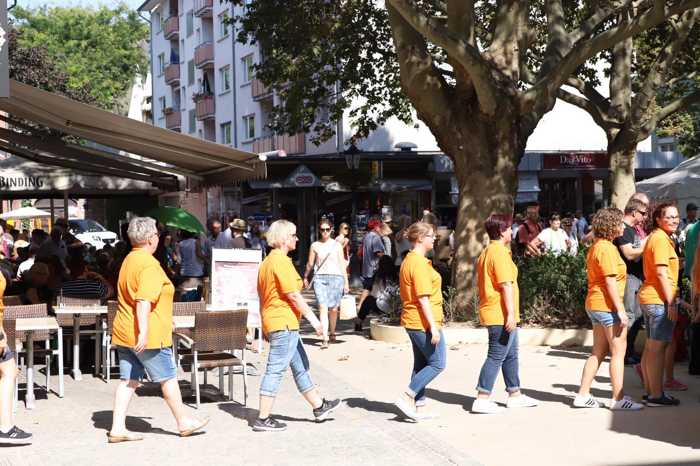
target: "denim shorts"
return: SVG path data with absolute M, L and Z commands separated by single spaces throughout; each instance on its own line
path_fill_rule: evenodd
M 0 355 L 0 364 L 4 363 L 14 358 L 15 354 L 12 349 L 9 346 L 4 348 L 4 352 Z
M 315 276 L 313 286 L 318 305 L 328 308 L 337 308 L 340 304 L 344 289 L 344 277 L 339 275 L 320 274 Z
M 668 318 L 668 314 L 666 306 L 662 304 L 641 304 L 642 311 L 643 311 L 648 338 L 654 340 L 665 342 L 671 342 L 672 340 L 675 323 Z
M 604 327 L 612 327 L 615 323 L 620 323 L 620 319 L 616 312 L 612 312 L 602 311 L 598 311 L 586 310 L 587 313 L 593 325 L 601 325 Z
M 120 375 L 120 380 L 140 380 L 144 378 L 147 372 L 151 382 L 162 382 L 176 378 L 176 367 L 174 361 L 172 349 L 170 347 L 157 349 L 147 349 L 140 353 L 136 353 L 132 348 L 118 346 L 117 351 L 119 359 Z

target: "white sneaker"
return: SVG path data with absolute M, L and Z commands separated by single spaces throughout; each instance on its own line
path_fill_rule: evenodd
M 590 395 L 586 396 L 578 396 L 574 399 L 573 406 L 577 408 L 600 408 L 601 406 L 600 402 Z
M 622 400 L 617 401 L 613 400 L 610 400 L 609 408 L 612 410 L 626 410 L 635 411 L 643 409 L 645 407 L 641 403 L 637 403 L 633 401 L 629 398 L 625 396 Z
M 414 407 L 409 404 L 404 398 L 403 395 L 396 400 L 395 405 L 406 417 L 414 420 L 418 420 L 419 418 Z
M 538 401 L 526 395 L 522 394 L 517 396 L 509 396 L 506 403 L 506 408 L 523 408 L 534 407 L 538 406 Z
M 416 415 L 418 419 L 423 420 L 427 420 L 436 419 L 440 416 L 437 413 L 425 411 L 426 410 L 416 410 Z
M 503 411 L 503 408 L 494 402 L 489 399 L 483 398 L 477 398 L 473 403 L 471 410 L 472 413 L 481 414 L 493 414 L 498 413 Z

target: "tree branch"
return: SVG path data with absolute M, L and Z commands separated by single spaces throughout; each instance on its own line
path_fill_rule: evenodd
M 610 128 L 614 123 L 605 118 L 604 114 L 599 107 L 589 100 L 569 92 L 563 89 L 559 89 L 558 92 L 557 97 L 563 101 L 575 106 L 585 111 L 591 116 L 598 126 L 604 129 Z
M 553 105 L 552 98 L 556 96 L 557 91 L 570 75 L 581 65 L 601 51 L 611 48 L 617 43 L 660 24 L 668 18 L 682 13 L 690 9 L 700 6 L 700 0 L 684 0 L 667 7 L 665 0 L 654 0 L 654 5 L 642 14 L 637 16 L 627 23 L 615 26 L 589 39 L 584 37 L 577 41 L 572 48 L 556 66 L 547 72 L 540 75 L 537 83 L 526 92 L 523 96 L 521 105 L 527 108 L 539 104 L 538 113 L 546 112 Z
M 561 0 L 545 0 L 545 13 L 547 21 L 548 41 L 542 65 L 540 69 L 540 74 L 547 72 L 555 66 L 564 57 L 565 53 L 569 51 L 571 46 L 569 35 L 566 30 L 564 11 Z
M 634 3 L 632 0 L 623 1 L 603 2 L 605 5 L 600 7 L 584 21 L 581 24 L 576 30 L 572 32 L 571 37 L 572 43 L 577 42 L 587 37 L 600 27 L 606 20 Z
M 657 114 L 657 120 L 659 123 L 673 114 L 687 109 L 692 105 L 700 103 L 700 90 L 697 90 L 676 100 L 663 107 Z
M 453 36 L 460 38 L 468 44 L 475 46 L 474 15 L 474 0 L 448 0 L 447 7 L 448 29 Z
M 473 83 L 482 113 L 494 115 L 498 108 L 497 98 L 498 92 L 495 85 L 491 67 L 476 48 L 471 46 L 464 41 L 453 38 L 445 27 L 435 23 L 417 10 L 406 0 L 388 0 L 387 4 L 395 10 L 412 29 L 429 41 L 445 49 L 449 56 L 453 57 L 467 72 Z
M 498 69 L 503 71 L 512 81 L 517 82 L 519 78 L 519 62 L 520 58 L 519 43 L 522 34 L 528 29 L 526 24 L 529 5 L 529 1 L 523 0 L 502 0 L 496 14 L 494 30 L 491 42 L 485 55 L 491 59 Z

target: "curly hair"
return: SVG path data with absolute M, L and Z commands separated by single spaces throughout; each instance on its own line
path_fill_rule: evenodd
M 596 213 L 592 221 L 593 232 L 595 237 L 612 240 L 619 236 L 619 228 L 623 220 L 623 213 L 620 209 L 612 207 L 601 209 Z

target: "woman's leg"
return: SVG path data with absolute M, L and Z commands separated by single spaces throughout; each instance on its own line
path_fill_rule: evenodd
M 334 307 L 329 309 L 329 335 L 335 337 L 337 323 L 338 317 L 338 307 Z
M 298 332 L 293 332 L 290 336 L 290 348 L 292 355 L 290 362 L 290 366 L 297 388 L 311 406 L 313 408 L 318 408 L 324 402 L 319 394 L 310 377 L 309 370 L 310 366 L 309 361 Z
M 612 387 L 612 400 L 617 401 L 622 399 L 624 395 L 623 391 L 624 373 L 624 360 L 626 352 L 627 340 L 627 327 L 622 327 L 617 321 L 613 327 L 605 327 L 605 336 L 609 346 L 611 354 L 610 364 L 609 368 Z
M 290 335 L 295 332 L 285 331 L 276 331 L 268 335 L 269 343 L 270 344 L 266 371 L 261 382 L 259 416 L 260 419 L 267 419 L 270 415 L 279 386 L 294 354 L 290 345 L 292 339 Z
M 13 427 L 13 402 L 15 379 L 17 375 L 17 368 L 14 357 L 0 364 L 0 431 L 7 432 Z
M 510 396 L 520 396 L 519 361 L 518 355 L 519 347 L 518 339 L 519 333 L 519 329 L 517 328 L 508 334 L 508 341 L 506 349 L 506 356 L 502 364 L 501 368 L 505 383 L 506 389 Z
M 675 337 L 667 346 L 665 350 L 664 359 L 664 367 L 665 381 L 670 382 L 675 379 L 674 375 L 675 357 L 677 347 L 677 343 Z
M 328 308 L 324 305 L 319 304 L 319 317 L 323 330 L 323 334 L 322 339 L 325 344 L 328 340 L 328 333 L 329 327 L 328 312 Z
M 650 398 L 658 398 L 662 396 L 663 392 L 663 386 L 662 382 L 664 370 L 664 354 L 667 343 L 662 341 L 650 339 L 647 342 L 645 350 L 645 361 L 646 365 L 645 376 L 645 383 L 648 387 L 648 394 Z
M 479 398 L 489 398 L 494 386 L 496 378 L 507 355 L 507 345 L 508 341 L 502 339 L 502 335 L 505 331 L 504 326 L 500 325 L 487 326 L 489 337 L 489 345 L 486 359 L 481 369 L 477 389 Z
M 593 329 L 594 343 L 591 356 L 587 360 L 584 366 L 580 387 L 578 392 L 578 396 L 586 397 L 590 395 L 590 388 L 594 378 L 601 364 L 608 353 L 609 349 L 608 341 L 605 334 L 605 327 L 599 324 L 594 324 Z

